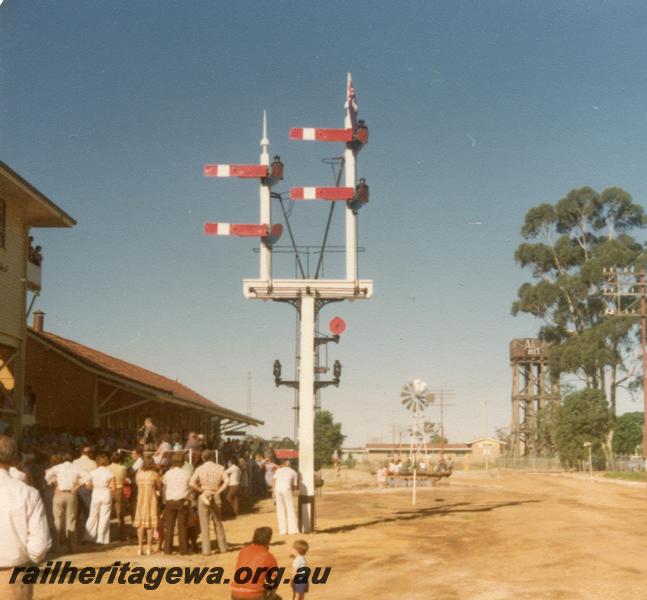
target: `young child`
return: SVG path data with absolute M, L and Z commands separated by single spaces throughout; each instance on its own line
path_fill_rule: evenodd
M 388 473 L 388 469 L 387 465 L 382 465 L 376 470 L 377 482 L 378 488 L 383 488 L 386 486 L 386 482 Z
M 297 574 L 298 570 L 304 567 L 307 565 L 305 556 L 309 548 L 308 543 L 304 540 L 296 540 L 293 545 L 290 555 L 293 560 L 293 573 L 292 578 L 293 600 L 304 600 L 305 595 L 308 591 L 308 583 L 295 583 L 294 579 Z

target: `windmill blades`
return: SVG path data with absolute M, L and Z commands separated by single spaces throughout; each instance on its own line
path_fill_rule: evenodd
M 414 401 L 415 395 L 415 391 L 412 384 L 411 383 L 404 385 L 400 393 L 401 402 L 407 409 L 411 410 Z
M 424 407 L 423 400 L 422 402 L 421 398 L 416 396 L 413 401 L 413 410 L 416 411 L 421 411 Z
M 425 383 L 418 381 L 415 386 L 416 387 L 416 391 L 415 395 L 416 405 L 419 410 L 425 407 L 427 403 L 426 400 L 427 391 L 427 387 Z
M 401 402 L 407 409 L 411 410 L 414 401 L 414 397 L 410 395 L 407 396 L 402 398 Z
M 415 379 L 404 385 L 400 394 L 401 403 L 409 410 L 416 412 L 422 411 L 427 404 L 430 393 L 426 383 L 419 379 Z
M 411 382 L 404 385 L 401 391 L 401 396 L 407 395 L 408 396 L 412 396 L 414 395 L 416 391 L 413 382 Z
M 413 410 L 417 404 L 417 399 L 415 395 L 413 394 L 407 394 L 402 396 L 401 401 L 404 406 L 409 410 Z
M 418 402 L 421 406 L 426 406 L 426 397 L 429 392 L 427 385 L 425 382 L 418 380 L 414 380 L 415 395 Z

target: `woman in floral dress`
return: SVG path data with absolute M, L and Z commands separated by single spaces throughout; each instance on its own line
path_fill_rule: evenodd
M 133 526 L 137 528 L 138 542 L 139 546 L 138 551 L 139 555 L 143 554 L 144 533 L 146 532 L 147 536 L 147 555 L 152 554 L 153 531 L 157 527 L 159 514 L 159 509 L 158 492 L 161 487 L 161 479 L 153 458 L 152 456 L 146 456 L 143 461 L 143 465 L 138 471 L 136 477 L 137 488 L 138 490 L 136 511 Z

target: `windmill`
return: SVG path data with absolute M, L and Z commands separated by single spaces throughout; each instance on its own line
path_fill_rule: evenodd
M 410 431 L 411 435 L 409 459 L 413 470 L 413 489 L 412 504 L 416 505 L 417 473 L 420 464 L 423 460 L 427 464 L 427 449 L 426 436 L 427 432 L 424 419 L 424 410 L 428 405 L 434 401 L 434 397 L 425 382 L 419 379 L 414 379 L 403 386 L 400 395 L 400 399 L 403 406 L 412 413 L 413 422 Z

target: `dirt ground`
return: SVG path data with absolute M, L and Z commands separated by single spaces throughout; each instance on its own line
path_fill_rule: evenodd
M 626 600 L 647 598 L 647 576 L 644 554 L 647 548 L 647 494 L 644 489 L 599 481 L 595 483 L 567 475 L 505 473 L 494 476 L 481 473 L 458 473 L 445 485 L 420 490 L 415 508 L 408 490 L 359 489 L 346 479 L 329 487 L 317 504 L 318 533 L 306 536 L 310 544 L 309 565 L 333 567 L 328 584 L 312 587 L 308 597 L 341 600 L 360 598 L 425 600 L 584 599 Z M 262 502 L 257 512 L 225 523 L 227 534 L 235 549 L 223 556 L 165 556 L 137 557 L 135 545 L 113 546 L 106 550 L 75 555 L 72 562 L 79 566 L 103 566 L 117 560 L 143 566 L 221 565 L 231 574 L 238 548 L 249 540 L 255 526 L 275 524 L 271 501 Z M 37 585 L 35 600 L 115 600 L 142 592 L 141 586 L 76 585 Z M 229 599 L 228 585 L 163 585 L 157 590 L 143 592 L 148 599 Z M 271 548 L 281 566 L 288 566 L 289 537 L 277 536 Z M 284 600 L 293 598 L 288 586 L 278 589 Z

